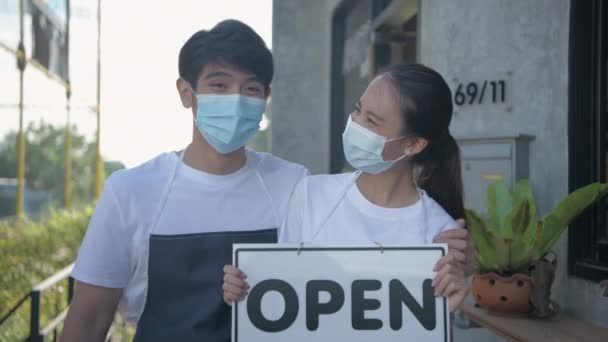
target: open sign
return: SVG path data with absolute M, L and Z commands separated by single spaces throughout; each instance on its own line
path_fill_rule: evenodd
M 247 274 L 250 291 L 246 299 L 234 306 L 232 342 L 267 341 L 341 341 L 396 341 L 413 340 L 436 341 L 449 341 L 449 313 L 446 298 L 436 298 L 431 283 L 434 276 L 433 266 L 446 252 L 446 245 L 432 245 L 405 247 L 304 247 L 280 245 L 238 244 L 234 246 L 234 264 Z

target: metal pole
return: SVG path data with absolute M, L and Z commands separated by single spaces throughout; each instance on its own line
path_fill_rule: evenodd
M 26 62 L 25 50 L 23 42 L 24 36 L 24 0 L 20 0 L 20 39 L 17 54 L 17 64 L 20 76 L 19 77 L 19 125 L 17 157 L 17 182 L 16 205 L 16 216 L 20 218 L 24 217 L 24 200 L 25 178 L 25 137 L 23 125 L 24 107 L 24 73 Z
M 30 326 L 30 334 L 28 342 L 42 342 L 43 338 L 40 332 L 40 291 L 34 290 L 31 293 L 31 303 Z
M 72 298 L 73 298 L 75 282 L 74 278 L 70 277 L 68 277 L 68 306 L 71 305 Z
M 64 203 L 65 209 L 69 209 L 71 206 L 71 182 L 72 160 L 72 146 L 71 123 L 71 87 L 69 81 L 66 90 L 66 97 L 67 101 L 66 106 L 66 113 L 67 117 L 66 119 L 64 148 L 65 158 L 64 183 Z
M 100 134 L 101 126 L 100 113 L 101 91 L 100 93 L 101 63 L 101 58 L 100 54 L 101 48 L 101 0 L 97 0 L 97 5 L 97 98 L 96 111 L 97 121 L 96 142 L 95 175 L 95 200 L 100 197 L 103 187 L 104 178 L 105 178 L 100 146 Z

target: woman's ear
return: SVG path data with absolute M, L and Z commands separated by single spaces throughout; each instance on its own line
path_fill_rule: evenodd
M 194 98 L 190 84 L 185 80 L 181 78 L 178 78 L 176 82 L 176 87 L 178 91 L 182 105 L 186 108 L 191 108 L 193 105 L 193 98 Z
M 406 139 L 406 145 L 404 150 L 404 154 L 408 156 L 412 156 L 416 155 L 420 153 L 426 148 L 428 144 L 428 140 L 424 138 L 420 137 L 412 137 Z

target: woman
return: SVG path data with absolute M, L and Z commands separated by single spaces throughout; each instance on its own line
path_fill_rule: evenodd
M 464 216 L 459 149 L 448 128 L 452 117 L 452 98 L 450 88 L 440 74 L 424 65 L 411 64 L 392 66 L 377 76 L 370 84 L 356 105 L 348 120 L 343 136 L 344 153 L 347 161 L 359 171 L 346 174 L 311 176 L 302 180 L 293 193 L 286 219 L 281 229 L 279 243 L 330 244 L 391 244 L 408 245 L 432 243 L 442 231 L 459 226 L 451 218 Z M 436 295 L 448 297 L 451 311 L 459 307 L 468 291 L 464 269 L 451 252 L 437 263 L 437 273 L 433 283 Z M 248 289 L 244 274 L 234 267 L 226 266 L 224 281 L 224 300 L 228 303 L 243 299 Z

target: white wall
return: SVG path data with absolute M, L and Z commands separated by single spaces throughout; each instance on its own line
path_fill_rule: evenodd
M 540 213 L 547 213 L 568 191 L 568 57 L 570 0 L 420 0 L 418 49 L 420 61 L 438 70 L 450 84 L 455 84 L 454 78 L 464 81 L 502 77 L 509 72 L 509 111 L 504 107 L 488 105 L 462 110 L 455 115 L 451 129 L 457 137 L 500 136 L 523 133 L 536 136 L 530 147 L 530 174 Z M 278 155 L 307 165 L 315 172 L 327 172 L 329 168 L 329 152 L 331 15 L 338 1 L 315 1 L 281 0 L 274 2 L 273 43 L 277 73 L 273 89 L 273 106 L 272 151 Z M 602 297 L 598 284 L 571 277 L 567 273 L 567 233 L 556 246 L 559 254 L 559 268 L 554 289 L 554 299 L 561 304 L 565 311 L 579 317 L 608 327 L 608 298 Z
M 570 2 L 566 0 L 470 0 L 464 1 L 422 0 L 420 18 L 420 61 L 438 70 L 448 82 L 454 84 L 453 78 L 461 80 L 502 76 L 507 71 L 511 71 L 511 111 L 489 106 L 458 111 L 451 128 L 454 135 L 461 137 L 487 136 L 523 133 L 535 135 L 536 139 L 530 144 L 530 176 L 541 215 L 547 212 L 568 193 L 568 55 Z M 602 297 L 598 284 L 571 277 L 567 273 L 567 236 L 565 232 L 556 249 L 559 254 L 559 268 L 554 289 L 554 298 L 563 306 L 564 310 L 580 318 L 608 326 L 608 298 Z
M 276 75 L 272 88 L 272 108 L 271 151 L 277 156 L 306 165 L 314 173 L 329 173 L 330 137 L 329 132 L 330 118 L 331 18 L 333 9 L 339 0 L 310 0 L 306 1 L 294 0 L 281 0 L 273 2 L 273 51 Z

